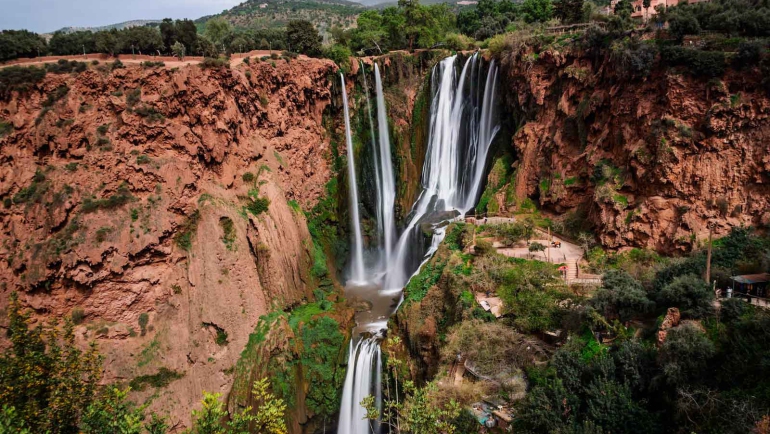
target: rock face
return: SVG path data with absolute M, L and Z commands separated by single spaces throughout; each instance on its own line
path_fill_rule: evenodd
M 535 56 L 525 51 L 502 60 L 504 97 L 509 110 L 525 121 L 512 140 L 517 158 L 515 193 L 520 200 L 529 197 L 539 201 L 544 208 L 559 213 L 581 209 L 586 211 L 602 244 L 611 248 L 633 246 L 653 248 L 665 252 L 687 251 L 708 235 L 708 222 L 716 222 L 715 235 L 723 235 L 733 226 L 766 224 L 770 202 L 770 100 L 761 83 L 759 70 L 728 71 L 721 79 L 698 79 L 685 72 L 662 68 L 658 63 L 645 79 L 632 79 L 621 76 L 619 67 L 609 59 L 596 58 L 585 53 L 548 49 Z
M 155 374 L 162 366 L 185 375 L 165 388 L 135 392 L 137 400 L 151 402 L 150 410 L 171 414 L 170 423 L 180 429 L 190 424 L 190 411 L 205 391 L 227 393 L 232 383 L 232 370 L 260 316 L 271 310 L 295 305 L 310 295 L 313 288 L 309 273 L 312 243 L 302 211 L 314 206 L 331 176 L 329 142 L 323 126 L 324 112 L 331 102 L 330 81 L 337 68 L 330 60 L 302 59 L 243 64 L 233 70 L 193 67 L 145 69 L 137 66 L 111 71 L 99 65 L 75 76 L 51 74 L 23 95 L 15 94 L 7 101 L 0 101 L 0 121 L 12 123 L 14 129 L 0 140 L 0 184 L 2 235 L 0 254 L 0 310 L 6 305 L 11 291 L 18 291 L 24 304 L 35 311 L 36 320 L 63 316 L 85 317 L 76 330 L 81 342 L 96 339 L 105 358 L 104 382 L 128 381 L 140 375 Z M 270 200 L 265 212 L 258 208 Z

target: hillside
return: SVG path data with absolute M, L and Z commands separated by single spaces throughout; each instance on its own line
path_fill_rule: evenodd
M 111 30 L 113 29 L 120 30 L 133 27 L 144 26 L 150 24 L 160 23 L 161 20 L 132 20 L 103 26 L 91 27 L 77 27 L 67 26 L 50 33 L 62 32 L 67 34 L 82 31 L 91 31 L 95 32 L 105 30 Z
M 301 19 L 311 21 L 323 35 L 328 34 L 329 29 L 334 26 L 347 27 L 354 26 L 359 13 L 366 9 L 361 4 L 342 0 L 249 0 L 221 14 L 203 17 L 195 21 L 198 26 L 215 17 L 222 17 L 232 24 L 236 29 L 261 29 L 285 27 L 290 20 L 297 20 Z

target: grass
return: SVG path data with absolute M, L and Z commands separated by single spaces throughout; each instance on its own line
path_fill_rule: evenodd
M 250 213 L 255 216 L 257 216 L 262 213 L 267 211 L 271 201 L 267 198 L 262 198 L 256 197 L 251 201 L 243 208 Z
M 138 323 L 140 327 L 141 331 L 141 336 L 145 335 L 147 330 L 147 326 L 149 322 L 149 317 L 148 313 L 141 313 L 138 319 Z
M 137 366 L 142 367 L 147 365 L 151 363 L 160 352 L 160 343 L 156 336 L 148 345 L 141 350 L 138 356 L 138 361 Z
M 167 387 L 172 382 L 183 377 L 185 374 L 163 367 L 161 367 L 156 374 L 148 375 L 143 375 L 136 377 L 130 381 L 129 385 L 133 391 L 144 391 L 148 385 L 155 388 Z
M 301 207 L 297 201 L 292 199 L 288 201 L 288 205 L 296 212 L 301 215 L 302 211 Z
M 71 313 L 71 319 L 73 323 L 73 324 L 77 325 L 81 324 L 84 320 L 86 315 L 85 314 L 84 310 L 81 308 L 74 308 Z
M 184 250 L 189 251 L 192 245 L 192 238 L 195 233 L 196 232 L 200 217 L 200 213 L 197 209 L 180 226 L 178 231 L 174 238 L 175 243 Z
M 150 164 L 152 161 L 150 157 L 146 155 L 140 155 L 136 157 L 136 164 L 141 165 L 143 165 Z
M 231 251 L 235 250 L 235 242 L 237 238 L 233 220 L 228 217 L 222 217 L 219 222 L 223 232 L 222 240 L 228 250 Z
M 80 209 L 85 213 L 90 213 L 102 210 L 109 210 L 118 208 L 136 199 L 134 197 L 130 192 L 127 185 L 123 182 L 117 189 L 116 193 L 104 199 L 96 199 L 92 197 L 84 199 Z
M 95 238 L 98 243 L 104 242 L 109 234 L 112 233 L 114 229 L 110 227 L 102 227 L 97 230 L 95 234 Z
M 0 138 L 1 138 L 9 134 L 13 131 L 13 127 L 12 123 L 3 121 L 0 121 Z

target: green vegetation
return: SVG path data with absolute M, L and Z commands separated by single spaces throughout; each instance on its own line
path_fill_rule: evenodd
M 138 323 L 140 327 L 141 331 L 141 336 L 145 335 L 147 331 L 147 326 L 149 322 L 149 317 L 148 313 L 143 313 L 139 315 L 138 319 Z
M 164 367 L 161 367 L 156 374 L 137 376 L 128 383 L 132 390 L 141 391 L 145 390 L 148 385 L 155 388 L 162 388 L 167 386 L 175 380 L 182 378 L 184 374 L 169 369 Z
M 12 123 L 3 121 L 0 121 L 0 138 L 10 134 L 13 130 L 14 128 Z
M 184 250 L 189 251 L 192 246 L 192 239 L 197 230 L 198 223 L 200 218 L 200 212 L 196 209 L 179 227 L 174 239 L 177 246 Z
M 134 109 L 134 113 L 141 117 L 146 119 L 150 123 L 154 123 L 161 122 L 165 120 L 165 116 L 154 107 L 145 104 Z
M 14 204 L 23 204 L 40 203 L 50 188 L 50 183 L 43 172 L 38 169 L 35 174 L 30 185 L 21 189 L 12 198 Z
M 228 217 L 222 217 L 219 222 L 221 229 L 222 227 L 223 233 L 222 240 L 228 250 L 232 251 L 236 249 L 235 242 L 237 239 L 237 235 L 235 229 L 233 220 Z
M 127 184 L 122 183 L 117 189 L 114 194 L 104 199 L 97 199 L 93 196 L 84 198 L 81 208 L 82 213 L 90 213 L 102 210 L 109 210 L 121 207 L 135 199 L 129 189 Z

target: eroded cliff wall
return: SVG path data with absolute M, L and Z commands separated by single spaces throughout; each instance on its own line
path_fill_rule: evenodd
M 24 304 L 34 310 L 37 321 L 70 316 L 78 323 L 76 330 L 80 342 L 96 340 L 105 359 L 104 383 L 128 382 L 143 375 L 156 375 L 162 367 L 183 375 L 165 388 L 133 392 L 139 402 L 151 402 L 150 410 L 169 414 L 176 429 L 189 426 L 191 409 L 200 399 L 203 391 L 228 393 L 235 364 L 260 316 L 274 309 L 290 307 L 311 296 L 314 285 L 310 273 L 313 246 L 302 209 L 309 210 L 317 203 L 330 176 L 330 143 L 321 118 L 332 100 L 330 79 L 338 69 L 331 61 L 301 58 L 239 65 L 231 69 L 203 69 L 198 66 L 147 68 L 135 66 L 112 70 L 100 64 L 78 74 L 50 75 L 21 94 L 14 92 L 8 100 L 0 101 L 0 120 L 13 124 L 10 133 L 0 139 L 0 182 L 2 241 L 0 252 L 0 306 L 6 306 L 10 291 L 18 291 Z
M 498 196 L 501 206 L 513 209 L 526 198 L 534 199 L 545 209 L 558 215 L 578 211 L 593 224 L 599 241 L 609 249 L 630 246 L 647 247 L 670 253 L 687 251 L 707 237 L 709 221 L 714 223 L 716 236 L 727 234 L 730 227 L 744 225 L 762 226 L 770 224 L 770 99 L 763 86 L 759 69 L 730 70 L 720 78 L 698 78 L 682 70 L 664 67 L 658 58 L 645 78 L 629 76 L 611 55 L 595 55 L 573 47 L 529 47 L 499 55 L 503 68 L 502 95 L 510 114 L 507 121 L 519 128 L 512 141 L 516 160 L 514 182 L 508 199 Z

